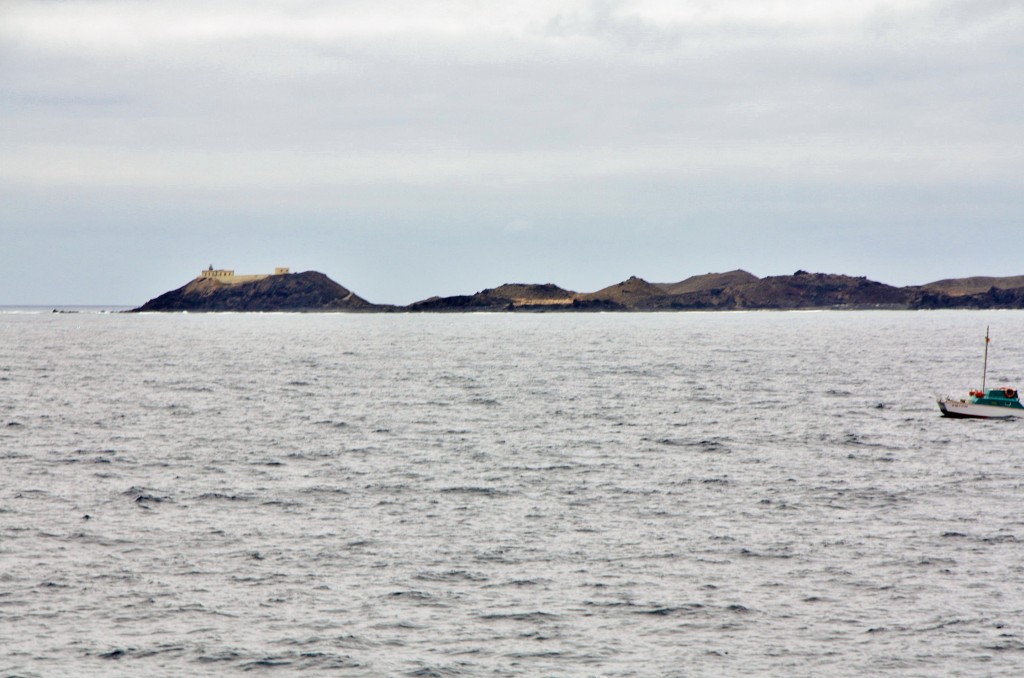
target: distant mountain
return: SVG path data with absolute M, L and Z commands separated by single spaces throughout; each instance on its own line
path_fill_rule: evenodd
M 135 312 L 168 311 L 210 312 L 223 311 L 265 312 L 276 311 L 371 311 L 388 310 L 389 307 L 378 306 L 366 301 L 320 272 L 309 271 L 300 273 L 267 276 L 259 280 L 237 283 L 226 283 L 214 278 L 196 278 L 182 287 L 158 296 L 133 311 Z
M 697 275 L 675 283 L 652 283 L 635 276 L 592 293 L 579 293 L 551 284 L 506 284 L 467 295 L 428 298 L 405 307 L 374 305 L 319 272 L 255 276 L 234 276 L 232 271 L 215 271 L 211 269 L 185 285 L 151 300 L 134 311 L 344 311 L 353 312 L 592 311 L 629 311 L 841 309 L 888 309 L 1001 308 L 1024 309 L 1024 276 L 947 279 L 919 286 L 895 287 L 861 277 L 802 271 L 789 275 L 760 278 L 743 270 Z

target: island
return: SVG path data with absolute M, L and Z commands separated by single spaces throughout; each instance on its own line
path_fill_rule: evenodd
M 147 302 L 132 312 L 227 312 L 261 312 L 277 311 L 308 312 L 343 311 L 352 312 L 379 311 L 387 307 L 370 303 L 334 281 L 323 273 L 312 271 L 292 274 L 287 267 L 279 267 L 271 274 L 236 275 L 232 269 L 214 269 L 212 265 L 198 276 L 180 288 L 167 292 Z
M 371 303 L 318 271 L 292 273 L 288 267 L 279 267 L 272 273 L 239 275 L 229 269 L 215 269 L 212 265 L 184 286 L 156 297 L 130 312 L 426 312 L 537 312 L 751 310 L 846 309 L 1024 309 L 1024 276 L 945 279 L 917 286 L 896 287 L 862 277 L 799 270 L 792 274 L 760 278 L 744 270 L 696 275 L 674 283 L 652 283 L 636 276 L 594 292 L 577 292 L 551 284 L 510 283 L 469 294 L 444 297 L 435 296 L 404 306 Z

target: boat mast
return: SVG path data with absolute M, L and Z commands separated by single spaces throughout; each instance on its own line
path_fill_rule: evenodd
M 986 326 L 985 346 L 984 355 L 983 370 L 983 374 L 982 393 L 985 395 L 986 391 L 987 363 L 987 359 L 989 343 L 990 342 L 989 335 L 989 326 Z

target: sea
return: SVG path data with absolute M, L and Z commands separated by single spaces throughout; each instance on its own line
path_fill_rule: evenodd
M 124 314 L 101 308 L 0 308 L 0 676 L 195 676 L 244 675 L 441 676 L 1020 676 L 1024 665 L 1024 422 L 942 419 L 935 396 L 980 387 L 986 326 L 991 327 L 987 385 L 1024 386 L 1024 311 L 895 311 L 464 314 Z

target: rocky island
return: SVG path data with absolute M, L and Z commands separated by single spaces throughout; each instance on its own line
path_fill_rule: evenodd
M 273 274 L 237 275 L 232 270 L 215 269 L 211 266 L 196 278 L 180 288 L 163 294 L 147 302 L 132 312 L 170 311 L 209 312 L 242 311 L 246 312 L 289 311 L 297 312 L 350 311 L 372 311 L 386 308 L 368 302 L 320 272 L 310 271 L 292 274 L 287 268 L 277 268 Z
M 948 279 L 917 286 L 895 287 L 862 277 L 801 271 L 788 275 L 761 278 L 742 270 L 693 276 L 676 283 L 650 283 L 637 276 L 594 292 L 576 292 L 551 284 L 507 284 L 466 295 L 428 298 L 403 307 L 371 303 L 316 270 L 293 274 L 286 268 L 277 268 L 273 274 L 235 275 L 234 271 L 210 267 L 186 285 L 152 299 L 132 312 L 230 312 L 288 311 L 293 312 L 462 312 L 485 311 L 536 312 L 738 310 L 852 309 L 1024 309 L 1024 276 Z

